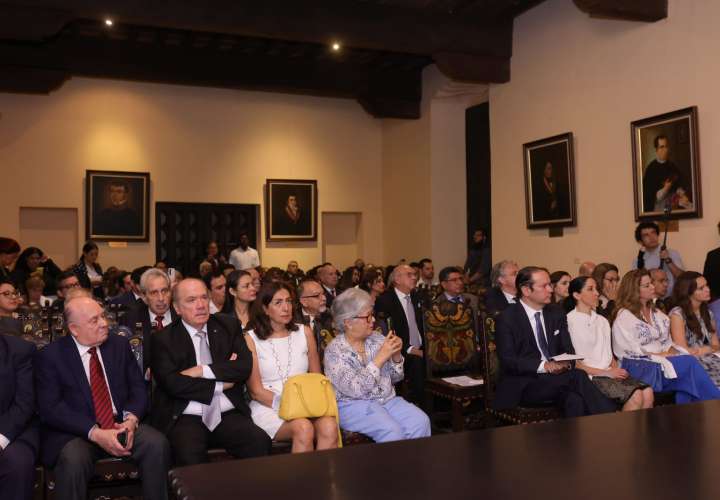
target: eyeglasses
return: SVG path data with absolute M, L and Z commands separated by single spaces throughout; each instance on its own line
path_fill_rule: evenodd
M 3 291 L 5 292 L 0 292 L 0 296 L 1 295 L 7 298 L 15 298 L 15 299 L 19 298 L 21 294 L 17 291 Z
M 369 315 L 361 316 L 355 316 L 354 319 L 363 319 L 367 322 L 370 323 L 372 318 L 374 318 L 374 314 L 372 313 L 367 314 Z
M 303 296 L 300 298 L 318 298 L 323 295 L 325 295 L 322 293 L 316 293 L 318 294 L 308 295 Z

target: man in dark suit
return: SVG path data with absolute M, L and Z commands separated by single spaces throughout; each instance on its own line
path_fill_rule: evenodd
M 139 464 L 144 499 L 167 499 L 166 475 L 170 465 L 170 454 L 167 440 L 153 428 L 139 423 L 147 410 L 147 394 L 143 378 L 126 339 L 116 335 L 108 336 L 108 323 L 103 308 L 92 298 L 80 296 L 69 300 L 65 305 L 65 322 L 71 334 L 38 351 L 35 369 L 38 409 L 41 421 L 42 459 L 44 465 L 55 468 L 56 498 L 66 500 L 87 498 L 87 484 L 92 475 L 94 462 L 103 457 L 130 457 Z
M 337 270 L 331 263 L 325 263 L 317 269 L 317 277 L 323 288 L 326 299 L 326 304 L 328 308 L 330 308 L 334 299 L 341 292 L 336 288 L 339 280 Z
M 305 278 L 300 283 L 297 290 L 297 294 L 300 305 L 297 309 L 297 317 L 295 321 L 308 325 L 313 332 L 315 337 L 317 346 L 321 356 L 327 346 L 334 338 L 334 330 L 332 324 L 332 316 L 326 304 L 327 299 L 324 293 L 324 289 L 316 280 Z
M 177 315 L 171 306 L 171 287 L 170 280 L 167 274 L 158 268 L 149 268 L 141 274 L 140 282 L 141 300 L 133 305 L 120 320 L 121 324 L 131 329 L 134 334 L 138 330 L 138 325 L 142 325 L 143 343 L 143 371 L 149 380 L 149 375 L 147 371 L 150 365 L 151 355 L 151 337 L 153 333 L 160 330 L 169 325 L 176 319 Z
M 224 448 L 232 455 L 239 458 L 262 456 L 269 454 L 271 441 L 267 434 L 252 422 L 249 408 L 244 397 L 244 385 L 252 370 L 252 358 L 237 320 L 229 316 L 209 314 L 209 293 L 204 283 L 197 279 L 185 279 L 176 286 L 173 305 L 181 317 L 163 330 L 152 334 L 152 357 L 151 368 L 157 385 L 153 398 L 151 418 L 153 425 L 168 436 L 177 466 L 208 462 L 207 449 L 220 447 Z
M 433 303 L 438 305 L 447 302 L 458 304 L 463 304 L 471 309 L 473 317 L 473 324 L 476 334 L 479 332 L 478 315 L 478 300 L 477 296 L 468 293 L 464 293 L 463 269 L 455 266 L 450 266 L 442 269 L 439 274 L 440 285 L 443 292 L 436 297 Z
M 132 307 L 137 303 L 142 301 L 142 295 L 140 287 L 140 281 L 142 274 L 151 266 L 142 266 L 135 269 L 130 273 L 124 272 L 118 277 L 118 283 L 119 289 L 123 292 L 109 301 L 110 304 L 116 304 L 123 305 L 127 307 Z
M 720 247 L 708 252 L 706 258 L 704 266 L 703 274 L 706 279 L 711 291 L 712 300 L 720 299 Z M 719 233 L 720 231 L 720 222 L 717 226 Z
M 549 401 L 553 402 L 562 409 L 566 417 L 570 417 L 616 411 L 616 405 L 596 389 L 585 372 L 575 369 L 571 361 L 553 361 L 553 357 L 566 353 L 574 355 L 574 349 L 568 332 L 565 314 L 559 307 L 550 304 L 552 288 L 548 271 L 538 267 L 525 267 L 518 272 L 516 284 L 518 291 L 518 302 L 507 307 L 498 317 L 496 331 L 497 352 L 500 360 L 501 374 L 493 404 L 496 409 L 507 409 L 522 405 L 534 405 Z
M 409 266 L 403 263 L 394 268 L 389 278 L 391 288 L 379 296 L 376 300 L 374 310 L 379 319 L 391 320 L 391 328 L 402 339 L 405 371 L 405 377 L 410 387 L 410 399 L 420 406 L 424 401 L 425 366 L 423 356 L 423 304 L 415 289 L 417 278 L 416 272 Z
M 35 346 L 16 337 L 0 335 L 0 498 L 29 500 L 33 495 L 34 473 L 38 447 L 38 437 L 37 428 L 31 424 L 35 409 L 33 377 L 33 356 L 35 352 Z
M 514 261 L 504 260 L 493 266 L 491 273 L 491 280 L 492 288 L 487 291 L 485 298 L 485 309 L 489 315 L 496 315 L 503 311 L 511 304 L 516 302 L 515 298 L 517 293 L 515 282 L 519 267 Z

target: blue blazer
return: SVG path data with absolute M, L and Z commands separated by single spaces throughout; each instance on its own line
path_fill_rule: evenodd
M 0 335 L 0 434 L 4 435 L 11 443 L 17 440 L 23 441 L 30 445 L 37 454 L 38 444 L 37 428 L 31 422 L 35 413 L 35 403 L 33 381 L 33 357 L 36 346 L 19 338 L 10 336 Z
M 87 439 L 88 432 L 96 423 L 96 419 L 90 386 L 76 344 L 70 335 L 47 346 L 36 354 L 35 375 L 38 409 L 41 425 L 42 462 L 49 467 L 54 465 L 60 452 L 67 442 L 77 437 Z M 147 409 L 147 393 L 142 374 L 133 356 L 126 338 L 110 334 L 100 348 L 111 396 L 117 410 L 116 421 L 122 421 L 124 412 L 131 412 L 139 419 L 143 418 Z

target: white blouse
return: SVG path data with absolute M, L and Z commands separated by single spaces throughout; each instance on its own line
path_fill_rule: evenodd
M 672 345 L 670 334 L 670 321 L 667 315 L 656 309 L 652 310 L 650 324 L 638 318 L 627 309 L 622 309 L 617 315 L 612 327 L 613 350 L 617 359 L 630 358 L 645 358 L 660 364 L 664 375 L 668 378 L 677 378 L 673 365 L 664 357 L 653 354 L 668 351 Z
M 610 368 L 613 358 L 611 339 L 611 329 L 607 319 L 593 311 L 588 315 L 575 309 L 567 315 L 568 328 L 576 354 L 584 356 L 583 363 L 590 367 L 605 370 Z

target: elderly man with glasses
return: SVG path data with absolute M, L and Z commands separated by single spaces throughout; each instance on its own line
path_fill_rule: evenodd
M 305 279 L 300 282 L 297 291 L 297 296 L 300 303 L 300 307 L 296 309 L 298 313 L 297 321 L 309 326 L 314 335 L 321 357 L 326 347 L 334 339 L 334 332 L 332 324 L 332 316 L 327 305 L 327 297 L 322 286 L 318 281 L 311 279 Z

